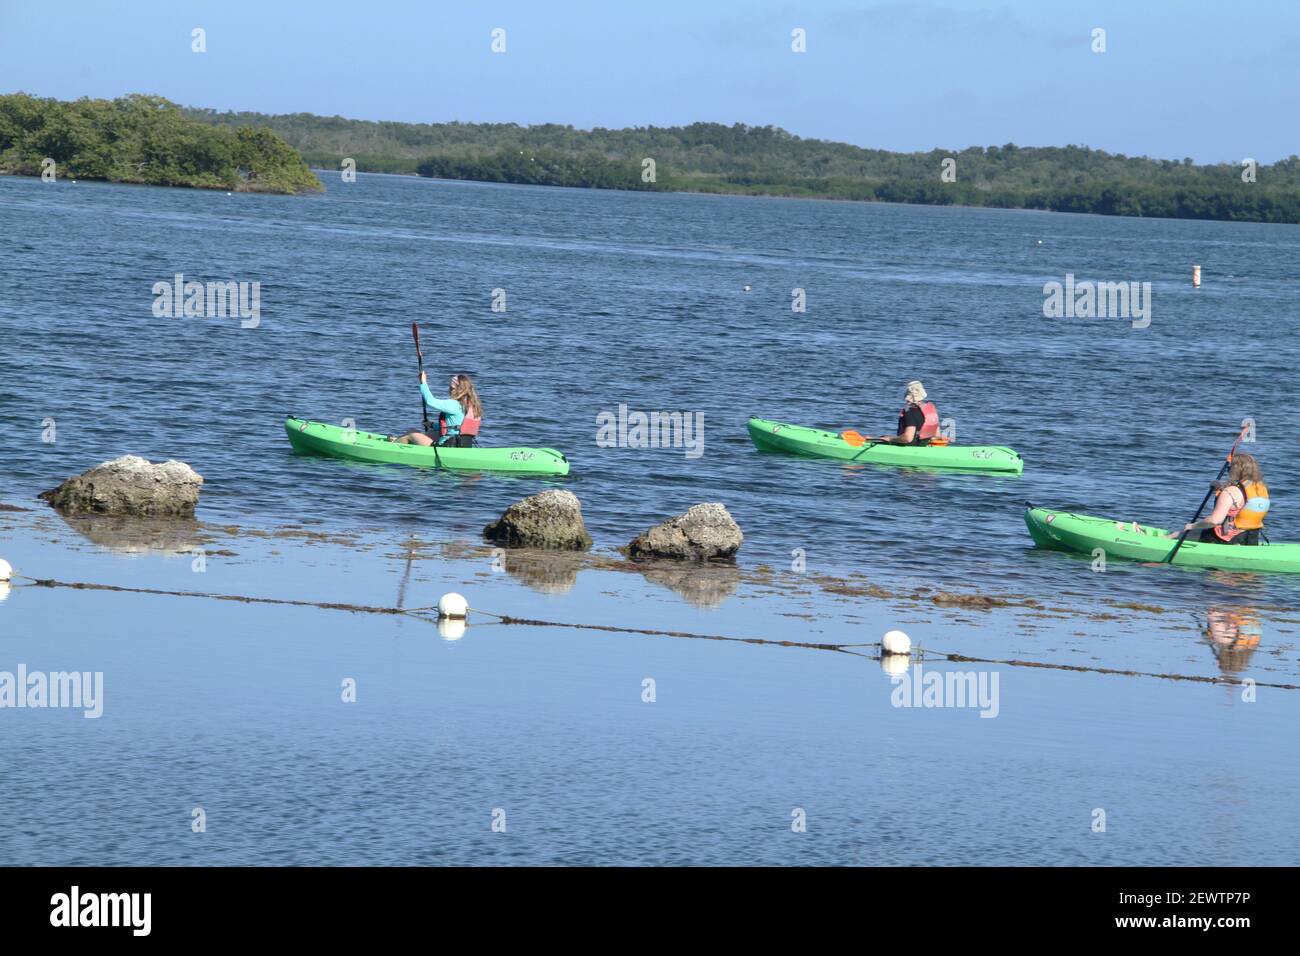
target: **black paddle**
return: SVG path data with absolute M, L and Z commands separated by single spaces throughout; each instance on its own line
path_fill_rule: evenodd
M 1232 446 L 1223 465 L 1196 512 L 1189 523 L 1195 523 L 1200 517 L 1207 504 L 1218 489 L 1218 485 L 1231 466 L 1236 449 L 1244 436 L 1247 428 L 1243 427 Z M 1185 529 L 1180 535 L 1174 547 L 1162 563 L 1171 563 L 1181 547 L 1189 532 Z
M 419 372 L 424 373 L 422 353 L 420 345 L 420 341 L 418 323 L 413 322 L 411 327 L 419 366 Z M 427 406 L 422 397 L 421 401 L 423 422 L 426 434 L 429 430 L 429 422 L 427 412 Z

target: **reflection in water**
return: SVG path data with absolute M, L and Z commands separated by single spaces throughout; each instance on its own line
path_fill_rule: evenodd
M 623 566 L 633 568 L 650 582 L 672 590 L 692 605 L 705 608 L 716 608 L 735 592 L 741 580 L 741 573 L 736 566 L 728 564 L 704 565 L 669 562 L 638 562 Z M 575 587 L 579 571 L 589 565 L 589 558 L 579 553 L 533 549 L 504 549 L 495 560 L 499 560 L 503 569 L 515 579 L 535 590 L 549 594 L 563 594 Z
M 418 540 L 412 535 L 407 541 L 405 549 L 406 554 L 404 571 L 399 586 L 396 607 L 405 608 L 405 596 L 410 577 L 412 562 L 419 544 Z
M 1252 608 L 1212 606 L 1207 609 L 1205 633 L 1221 670 L 1226 674 L 1239 673 L 1246 668 L 1253 653 L 1259 646 L 1262 634 L 1262 629 L 1257 611 Z
M 466 629 L 467 621 L 463 618 L 440 618 L 436 624 L 441 637 L 448 641 L 456 641 L 463 637 Z
M 650 564 L 637 566 L 637 570 L 650 582 L 667 588 L 675 592 L 692 605 L 703 608 L 716 608 L 734 593 L 740 581 L 740 572 L 734 565 L 685 565 Z
M 59 515 L 67 525 L 99 547 L 114 553 L 128 555 L 155 553 L 189 553 L 201 548 L 204 540 L 199 523 L 193 518 L 159 518 L 97 515 L 71 516 Z
M 905 654 L 881 654 L 880 659 L 880 667 L 884 674 L 895 679 L 900 678 L 908 672 L 910 661 L 910 656 Z
M 564 552 L 524 549 L 520 550 L 506 549 L 501 554 L 502 565 L 508 574 L 533 589 L 546 594 L 565 594 L 574 587 L 583 560 L 579 555 L 569 552 Z

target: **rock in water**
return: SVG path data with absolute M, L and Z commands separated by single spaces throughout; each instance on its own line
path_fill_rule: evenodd
M 665 558 L 700 561 L 733 559 L 743 541 L 743 533 L 722 503 L 704 503 L 693 506 L 683 514 L 672 518 L 642 533 L 628 545 L 628 555 L 633 558 Z
M 486 526 L 483 534 L 487 540 L 507 547 L 538 548 L 560 550 L 583 551 L 591 547 L 592 539 L 585 527 L 579 499 L 570 491 L 550 489 L 510 505 L 500 518 Z
M 204 479 L 187 464 L 173 460 L 154 464 L 141 457 L 128 455 L 101 464 L 64 482 L 58 487 L 42 493 L 38 496 L 65 515 L 93 514 L 192 517 Z

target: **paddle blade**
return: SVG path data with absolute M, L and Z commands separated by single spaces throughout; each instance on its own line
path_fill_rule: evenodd
M 418 323 L 413 322 L 411 327 L 415 346 L 418 356 L 422 359 L 422 354 L 420 345 L 420 341 Z
M 853 430 L 846 430 L 839 435 L 846 443 L 853 447 L 858 447 L 866 444 L 867 439 L 858 432 Z

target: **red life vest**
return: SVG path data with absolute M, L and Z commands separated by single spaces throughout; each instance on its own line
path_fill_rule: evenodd
M 917 432 L 915 439 L 924 441 L 934 438 L 939 434 L 940 422 L 936 406 L 931 402 L 927 402 L 919 406 L 924 415 L 924 423 Z M 913 404 L 908 404 L 900 413 L 900 434 L 905 430 L 906 414 Z
M 477 436 L 481 425 L 481 418 L 477 418 L 471 417 L 467 411 L 458 429 L 458 434 L 466 436 Z M 439 435 L 445 437 L 448 433 L 448 428 L 446 417 L 443 413 L 439 413 Z

